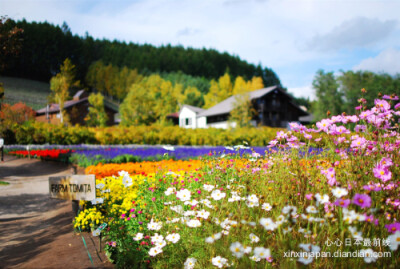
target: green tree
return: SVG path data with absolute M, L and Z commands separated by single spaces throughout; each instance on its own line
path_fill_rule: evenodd
M 339 85 L 336 80 L 334 76 L 333 72 L 326 73 L 322 70 L 318 70 L 312 84 L 314 89 L 317 100 L 313 108 L 313 112 L 317 121 L 325 117 L 327 112 L 330 111 L 332 115 L 336 115 L 341 114 L 342 110 L 342 103 L 343 105 L 342 95 L 339 91 Z
M 374 105 L 374 101 L 378 96 L 379 93 L 386 94 L 400 94 L 400 80 L 398 75 L 394 77 L 384 73 L 378 74 L 368 71 L 345 71 L 347 72 L 342 71 L 342 74 L 338 77 L 341 87 L 340 87 L 344 97 L 345 102 L 344 105 L 344 111 L 347 113 L 355 113 L 355 107 L 359 105 L 358 100 L 361 96 L 360 90 L 365 87 L 366 92 L 363 96 L 367 102 L 366 106 L 370 107 Z
M 108 118 L 106 113 L 105 111 L 104 102 L 104 98 L 102 94 L 100 93 L 94 94 L 96 93 L 91 93 L 93 94 L 90 94 L 88 99 L 89 103 L 89 111 L 85 120 L 88 126 L 95 126 L 102 127 L 106 126 Z

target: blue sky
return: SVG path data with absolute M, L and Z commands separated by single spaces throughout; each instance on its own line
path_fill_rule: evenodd
M 400 25 L 398 17 L 400 10 L 400 0 L 186 0 L 137 0 L 133 1 L 77 0 L 0 0 L 0 15 L 7 15 L 15 20 L 25 18 L 29 21 L 45 21 L 61 25 L 65 20 L 74 34 L 84 35 L 86 31 L 96 38 L 117 39 L 123 41 L 139 43 L 148 43 L 158 46 L 164 44 L 180 45 L 197 48 L 212 48 L 235 55 L 254 64 L 259 63 L 274 70 L 281 80 L 282 84 L 297 96 L 313 98 L 312 81 L 318 68 L 339 74 L 340 70 L 367 70 L 392 74 L 400 73 Z

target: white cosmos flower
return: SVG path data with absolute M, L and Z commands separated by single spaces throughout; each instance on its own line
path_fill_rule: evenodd
M 106 186 L 105 185 L 104 183 L 100 183 L 96 185 L 96 188 L 98 189 L 102 189 Z
M 310 205 L 310 206 L 307 207 L 306 210 L 307 213 L 317 213 L 318 212 L 315 206 Z
M 192 258 L 187 258 L 184 264 L 184 269 L 193 269 L 197 260 L 198 259 Z
M 315 197 L 317 201 L 317 203 L 322 204 L 328 203 L 329 201 L 329 196 L 326 194 L 322 195 L 318 193 L 315 196 Z
M 285 214 L 286 215 L 290 213 L 291 212 L 297 213 L 295 212 L 297 212 L 297 208 L 294 206 L 286 205 L 288 206 L 283 207 L 282 210 L 282 214 Z
M 187 210 L 189 211 L 185 211 L 183 215 L 187 217 L 188 216 L 195 216 L 196 214 L 196 212 L 195 211 Z
M 143 239 L 143 233 L 137 233 L 135 237 L 133 237 L 133 240 L 138 241 Z
M 191 198 L 191 194 L 189 190 L 185 189 L 178 191 L 176 195 L 176 197 L 180 199 L 180 200 L 184 202 L 185 201 L 189 201 Z
M 221 233 L 224 235 L 229 235 L 229 230 L 223 230 Z M 229 228 L 230 228 L 230 227 L 229 226 Z
M 244 248 L 243 252 L 246 254 L 250 254 L 252 250 L 252 247 L 248 246 L 243 246 L 243 250 Z
M 265 259 L 269 257 L 271 257 L 270 249 L 261 247 L 255 247 L 254 250 L 254 256 L 261 259 Z
M 252 232 L 249 236 L 252 243 L 256 243 L 259 242 L 260 238 L 254 234 Z
M 286 222 L 287 222 L 287 221 L 284 215 L 280 215 L 280 217 L 279 215 L 276 221 L 276 223 L 279 227 L 282 223 Z
M 390 235 L 387 239 L 388 242 L 389 240 L 389 247 L 392 251 L 396 251 L 397 250 L 399 245 L 400 245 L 400 231 L 396 231 L 394 234 Z
M 378 254 L 375 252 L 370 248 L 366 249 L 364 249 L 360 250 L 360 256 L 363 257 L 365 262 L 368 263 L 376 262 L 377 258 L 378 258 Z
M 349 228 L 349 230 L 351 233 L 353 237 L 353 238 L 357 239 L 361 239 L 359 240 L 363 239 L 362 234 L 362 232 L 358 231 L 356 227 L 351 226 L 347 227 Z
M 123 183 L 125 187 L 129 187 L 129 186 L 133 185 L 133 182 L 130 176 L 129 175 L 129 174 L 125 175 L 124 175 L 122 179 L 122 183 Z
M 162 249 L 158 247 L 154 247 L 149 250 L 149 255 L 151 256 L 155 256 L 159 254 L 160 253 L 162 253 Z
M 103 198 L 96 198 L 93 200 L 91 200 L 92 205 L 101 204 L 105 201 L 104 200 Z
M 262 205 L 262 209 L 266 211 L 270 211 L 272 208 L 272 206 L 268 203 L 263 203 Z
M 332 189 L 332 193 L 336 198 L 340 198 L 347 195 L 348 193 L 347 189 L 338 187 L 334 189 Z
M 164 240 L 164 237 L 163 236 L 158 234 L 159 233 L 155 233 L 155 235 L 151 237 L 151 241 L 155 243 L 160 242 Z
M 129 173 L 123 170 L 122 170 L 118 172 L 118 174 L 120 177 L 123 176 L 121 177 L 125 176 L 129 176 Z
M 259 205 L 259 201 L 258 197 L 254 194 L 251 194 L 253 195 L 249 195 L 247 198 L 247 202 L 246 203 L 248 207 L 254 207 Z
M 161 249 L 166 245 L 166 241 L 164 240 L 158 242 L 157 243 L 156 241 L 155 246 L 160 248 Z
M 238 195 L 236 191 L 232 191 L 231 193 L 232 197 L 228 199 L 228 202 L 233 202 L 242 200 L 240 199 L 242 198 Z
M 210 208 L 214 208 L 212 204 L 211 205 L 211 201 L 207 199 L 204 199 L 199 202 L 203 204 L 207 207 Z
M 226 195 L 227 194 L 222 192 L 218 189 L 216 190 L 215 190 L 211 193 L 211 197 L 215 200 L 219 200 L 223 199 Z
M 220 256 L 219 256 L 212 258 L 212 264 L 215 266 L 219 268 L 223 268 L 223 266 L 227 263 L 227 259 Z
M 230 245 L 230 249 L 232 253 L 232 255 L 236 257 L 237 258 L 241 258 L 244 254 L 244 249 L 241 243 L 239 242 L 235 242 Z
M 293 230 L 292 229 L 292 228 L 288 226 L 284 228 L 283 229 L 283 233 L 285 234 Z
M 210 192 L 216 187 L 213 185 L 204 184 L 203 187 L 203 189 L 209 192 Z
M 276 229 L 277 227 L 277 225 L 273 222 L 271 218 L 262 218 L 260 219 L 260 223 L 266 230 L 270 230 L 272 231 Z
M 174 206 L 170 207 L 171 210 L 179 214 L 183 214 L 184 213 L 183 208 L 181 205 L 176 205 L 178 206 Z
M 298 259 L 298 262 L 303 263 L 305 265 L 307 265 L 313 262 L 313 255 L 312 255 L 308 253 L 304 253 L 303 251 L 303 255 Z
M 203 209 L 203 210 L 197 212 L 197 217 L 204 218 L 202 219 L 207 219 L 209 217 L 210 213 L 210 212 L 207 211 Z
M 167 240 L 175 244 L 176 243 L 180 240 L 180 235 L 177 233 L 171 233 L 173 234 L 169 234 L 166 236 L 166 240 Z
M 212 236 L 206 238 L 206 243 L 213 243 L 217 240 L 221 238 L 222 234 L 220 233 L 215 233 L 217 234 L 213 234 Z
M 166 196 L 168 196 L 174 193 L 175 192 L 175 188 L 171 187 L 169 188 L 164 192 Z
M 162 227 L 162 223 L 160 222 L 154 222 L 152 218 L 149 224 L 148 222 L 147 228 L 150 230 L 155 230 L 157 231 L 161 229 Z
M 316 253 L 320 252 L 320 247 L 316 245 L 310 244 L 299 244 L 299 247 L 303 249 L 304 251 L 309 252 Z
M 256 262 L 259 262 L 261 259 L 260 258 L 255 256 L 251 256 L 250 259 Z
M 188 227 L 196 228 L 201 226 L 201 222 L 200 221 L 196 219 L 191 219 L 193 220 L 190 220 L 186 223 Z
M 198 203 L 198 201 L 194 199 L 195 200 L 185 201 L 184 204 L 187 205 L 196 206 Z

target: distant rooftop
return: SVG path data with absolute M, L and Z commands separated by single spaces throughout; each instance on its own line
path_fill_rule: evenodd
M 207 110 L 206 110 L 198 115 L 199 117 L 206 116 L 211 116 L 216 115 L 227 114 L 231 112 L 234 108 L 236 100 L 236 96 L 238 96 L 239 95 L 234 95 L 230 97 L 212 107 Z M 261 97 L 269 93 L 278 88 L 278 86 L 272 86 L 265 88 L 249 92 L 248 92 L 250 100 L 256 99 Z

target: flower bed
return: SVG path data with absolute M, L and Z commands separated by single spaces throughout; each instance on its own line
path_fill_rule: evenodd
M 17 157 L 29 157 L 42 159 L 47 160 L 55 160 L 67 162 L 70 155 L 74 151 L 70 149 L 39 149 L 35 150 L 24 150 L 8 151 L 7 154 L 19 156 Z
M 400 136 L 393 123 L 400 113 L 391 109 L 390 103 L 384 100 L 377 100 L 375 107 L 353 116 L 335 116 L 317 123 L 316 131 L 293 123 L 291 132 L 279 132 L 270 145 L 284 150 L 262 155 L 254 154 L 251 159 L 244 159 L 239 156 L 210 156 L 183 170 L 174 172 L 160 164 L 154 165 L 149 169 L 145 166 L 133 168 L 135 175 L 117 171 L 125 167 L 110 166 L 110 172 L 104 164 L 97 180 L 97 198 L 91 203 L 84 203 L 84 209 L 76 219 L 75 226 L 92 231 L 94 236 L 100 236 L 106 243 L 105 251 L 118 267 L 184 268 L 264 268 L 269 267 L 294 268 L 300 265 L 308 265 L 318 268 L 360 268 L 371 263 L 377 268 L 400 267 L 400 237 L 399 162 Z M 323 155 L 310 154 L 306 142 L 301 142 L 298 137 L 302 136 L 306 139 L 318 139 L 323 134 L 329 148 L 325 148 Z M 350 126 L 355 126 L 356 135 L 350 135 Z M 106 229 L 98 229 L 101 223 L 108 224 Z M 171 165 L 171 160 L 164 163 Z

